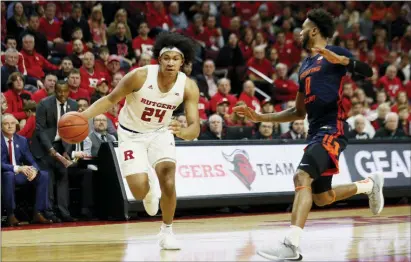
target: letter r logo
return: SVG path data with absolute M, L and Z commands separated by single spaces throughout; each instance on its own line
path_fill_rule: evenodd
M 129 159 L 134 159 L 133 152 L 132 150 L 126 150 L 128 151 L 124 151 L 124 161 L 131 160 Z

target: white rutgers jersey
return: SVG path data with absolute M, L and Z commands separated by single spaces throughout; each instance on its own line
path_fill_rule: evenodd
M 149 65 L 136 69 L 137 70 L 147 69 L 147 78 L 140 90 L 127 95 L 125 104 L 119 115 L 119 124 L 131 130 L 143 133 L 153 132 L 169 125 L 171 121 L 173 112 L 183 101 L 184 95 L 184 91 L 187 77 L 183 72 L 179 72 L 176 82 L 169 92 L 165 93 L 161 92 L 158 86 L 157 80 L 159 69 L 159 65 Z

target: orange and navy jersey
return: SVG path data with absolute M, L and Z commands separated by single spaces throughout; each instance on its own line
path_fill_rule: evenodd
M 347 67 L 339 64 L 333 64 L 329 62 L 319 54 L 312 57 L 308 57 L 303 60 L 299 73 L 299 92 L 305 93 L 305 103 L 309 124 L 309 128 L 308 139 L 312 141 L 317 141 L 323 138 L 327 134 L 332 134 L 338 137 L 344 135 L 344 126 L 348 111 L 343 105 L 342 100 L 342 80 L 347 72 Z M 352 54 L 346 49 L 335 46 L 326 46 L 327 49 L 337 54 L 352 58 Z

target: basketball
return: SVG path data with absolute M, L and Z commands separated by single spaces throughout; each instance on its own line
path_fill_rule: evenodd
M 58 131 L 59 135 L 63 141 L 72 144 L 80 143 L 82 141 L 88 136 L 89 132 L 89 125 L 87 119 L 82 116 L 79 112 L 68 112 L 61 117 L 58 123 Z

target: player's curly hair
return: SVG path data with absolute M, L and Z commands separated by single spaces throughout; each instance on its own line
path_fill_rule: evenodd
M 307 15 L 308 19 L 314 23 L 319 29 L 320 32 L 322 36 L 326 38 L 330 38 L 333 36 L 335 29 L 334 21 L 333 17 L 330 13 L 323 9 L 314 9 L 309 11 Z
M 182 51 L 184 55 L 185 64 L 190 63 L 188 62 L 193 62 L 195 56 L 195 52 L 194 48 L 196 44 L 193 40 L 183 35 L 178 33 L 166 32 L 162 32 L 156 37 L 156 41 L 153 50 L 153 57 L 158 60 L 160 52 L 164 47 L 171 47 L 169 48 L 175 47 Z

